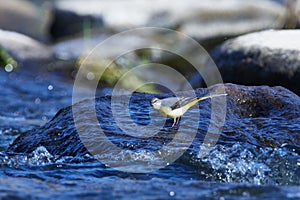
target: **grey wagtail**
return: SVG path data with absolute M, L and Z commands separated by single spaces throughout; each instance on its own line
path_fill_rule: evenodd
M 215 95 L 210 95 L 202 97 L 198 97 L 194 98 L 190 97 L 172 97 L 163 99 L 153 98 L 151 101 L 151 105 L 154 109 L 159 111 L 159 113 L 165 117 L 169 118 L 173 118 L 174 120 L 172 127 L 176 124 L 177 124 L 181 116 L 190 108 L 200 101 L 203 100 L 210 98 L 222 96 L 226 96 L 228 94 L 213 94 Z

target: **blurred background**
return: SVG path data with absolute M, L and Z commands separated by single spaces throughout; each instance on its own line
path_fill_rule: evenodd
M 212 53 L 217 46 L 230 39 L 248 33 L 272 29 L 297 29 L 299 24 L 299 3 L 295 0 L 256 0 L 250 1 L 228 0 L 201 1 L 193 0 L 184 1 L 176 0 L 171 3 L 165 0 L 115 0 L 111 1 L 97 0 L 68 0 L 52 1 L 0 0 L 0 45 L 1 49 L 0 60 L 1 66 L 9 72 L 17 68 L 27 68 L 27 71 L 46 70 L 51 73 L 55 71 L 56 76 L 72 82 L 82 61 L 95 46 L 116 33 L 134 28 L 147 27 L 159 27 L 171 29 L 183 33 L 199 42 L 208 53 Z M 196 74 L 192 66 L 182 58 L 169 52 L 159 52 L 147 49 L 130 52 L 113 61 L 114 62 L 101 78 L 98 88 L 109 90 L 124 73 L 133 66 L 146 63 L 157 62 L 168 65 L 177 70 L 187 78 L 194 87 L 206 87 L 201 78 L 202 77 Z M 198 55 L 193 55 L 193 50 L 178 38 L 171 38 L 167 41 L 161 39 L 168 36 L 152 35 L 147 36 L 137 35 L 117 41 L 117 44 L 105 47 L 107 51 L 102 54 L 103 59 L 116 57 L 116 52 L 124 46 L 129 46 L 133 48 L 143 43 L 159 44 L 164 43 L 168 45 L 177 44 L 173 48 L 183 52 L 189 52 L 193 57 L 202 57 Z M 257 82 L 236 80 L 230 75 L 225 77 L 225 82 L 233 82 L 251 85 Z M 97 69 L 102 68 L 101 63 L 97 63 L 92 72 L 87 72 L 87 79 L 97 76 Z M 144 87 L 139 91 L 154 92 L 167 92 L 154 87 Z M 151 76 L 159 76 L 163 79 L 172 81 L 168 75 L 151 72 Z M 136 74 L 136 81 L 140 82 L 144 79 Z M 123 88 L 131 88 L 130 83 Z M 218 67 L 221 63 L 216 63 Z

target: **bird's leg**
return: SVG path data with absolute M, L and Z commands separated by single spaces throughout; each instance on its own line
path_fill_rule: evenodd
M 181 118 L 181 116 L 177 119 L 177 123 L 176 124 L 178 125 Z
M 172 125 L 172 129 L 176 123 L 177 119 L 176 121 L 177 117 L 176 119 L 175 117 Z

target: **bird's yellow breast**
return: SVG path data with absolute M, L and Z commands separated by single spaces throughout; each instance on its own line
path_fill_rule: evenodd
M 173 118 L 175 118 L 169 115 L 169 114 L 171 111 L 171 109 L 167 107 L 161 107 L 159 111 L 161 115 L 165 116 L 163 117 Z

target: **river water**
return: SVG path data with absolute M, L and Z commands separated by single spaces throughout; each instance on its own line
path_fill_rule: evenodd
M 25 70 L 10 72 L 0 69 L 0 92 L 1 96 L 0 113 L 0 198 L 5 199 L 110 199 L 134 199 L 138 197 L 145 199 L 279 199 L 300 199 L 300 161 L 299 150 L 297 146 L 289 145 L 277 148 L 261 147 L 238 141 L 234 142 L 230 145 L 217 144 L 207 156 L 200 159 L 194 156 L 196 152 L 188 151 L 174 163 L 170 163 L 164 168 L 147 173 L 128 173 L 116 170 L 94 160 L 89 155 L 73 157 L 67 156 L 56 158 L 48 152 L 46 148 L 41 145 L 29 154 L 17 153 L 7 153 L 6 150 L 16 137 L 23 132 L 36 128 L 44 124 L 54 116 L 59 109 L 71 105 L 72 91 L 72 81 L 67 82 L 57 73 L 32 73 Z M 294 129 L 300 130 L 299 119 L 295 119 Z

